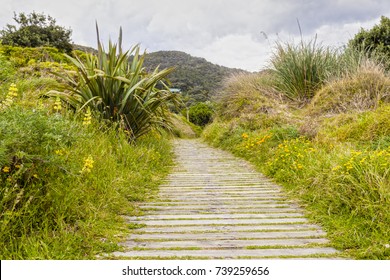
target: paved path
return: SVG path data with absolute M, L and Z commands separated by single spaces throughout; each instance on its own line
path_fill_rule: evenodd
M 337 251 L 327 245 L 328 241 L 320 227 L 309 223 L 298 206 L 287 199 L 279 187 L 251 168 L 249 164 L 223 151 L 209 147 L 197 140 L 175 140 L 175 149 L 177 166 L 160 189 L 160 199 L 156 202 L 148 203 L 141 206 L 146 212 L 145 216 L 128 218 L 131 223 L 142 224 L 146 226 L 135 231 L 124 244 L 127 248 L 126 252 L 117 252 L 113 255 L 135 258 L 230 258 L 280 258 L 284 257 L 297 258 L 334 257 Z

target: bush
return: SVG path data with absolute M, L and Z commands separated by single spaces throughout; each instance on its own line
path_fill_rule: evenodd
M 2 44 L 6 45 L 26 47 L 34 47 L 49 46 L 54 47 L 62 51 L 69 53 L 72 51 L 72 46 L 70 42 L 71 30 L 66 29 L 57 25 L 56 24 L 56 20 L 50 16 L 33 12 L 27 15 L 23 13 L 16 15 L 15 13 L 13 18 L 19 26 L 18 29 L 16 26 L 8 24 L 6 29 L 0 31 L 0 33 Z
M 34 63 L 49 62 L 65 63 L 69 62 L 65 55 L 55 48 L 51 47 L 38 47 L 34 48 L 30 47 L 20 47 L 14 46 L 0 45 L 0 52 L 11 62 L 17 67 L 25 67 L 30 65 Z
M 1 49 L 0 51 L 0 82 L 6 82 L 6 81 L 11 79 L 15 72 L 15 68 L 12 62 L 9 61 L 6 57 L 1 54 Z
M 51 114 L 44 110 L 28 110 L 14 105 L 0 112 L 0 233 L 1 259 L 74 259 L 95 258 L 96 253 L 118 249 L 114 242 L 118 238 L 113 235 L 126 232 L 123 221 L 118 215 L 130 213 L 135 206 L 128 201 L 141 201 L 151 196 L 170 163 L 170 149 L 166 140 L 152 136 L 138 140 L 137 145 L 129 145 L 125 135 L 112 129 L 101 131 L 102 125 L 93 120 L 89 126 L 57 113 Z
M 356 34 L 349 42 L 349 47 L 359 50 L 363 50 L 368 51 L 368 53 L 377 55 L 381 56 L 385 59 L 387 63 L 387 67 L 389 67 L 390 63 L 389 59 L 390 55 L 390 19 L 384 16 L 382 16 L 379 24 L 374 26 L 372 29 L 368 30 L 361 29 L 361 31 Z
M 173 68 L 161 70 L 156 69 L 150 74 L 146 73 L 143 67 L 145 55 L 139 55 L 140 47 L 136 46 L 129 51 L 122 52 L 122 30 L 120 30 L 119 40 L 118 44 L 109 43 L 109 48 L 106 53 L 100 40 L 98 32 L 98 55 L 88 54 L 85 62 L 78 58 L 67 57 L 77 69 L 77 78 L 70 73 L 62 78 L 68 82 L 64 91 L 50 91 L 49 95 L 60 97 L 71 108 L 78 111 L 88 106 L 95 116 L 106 120 L 108 124 L 114 124 L 127 132 L 131 140 L 136 139 L 156 128 L 165 128 L 170 129 L 168 109 L 168 103 L 178 104 L 178 95 L 171 92 L 166 84 L 166 76 L 173 71 Z
M 200 126 L 204 126 L 210 122 L 212 121 L 212 119 L 214 112 L 212 106 L 209 104 L 200 102 L 195 105 L 194 105 L 189 108 L 189 121 L 196 125 Z

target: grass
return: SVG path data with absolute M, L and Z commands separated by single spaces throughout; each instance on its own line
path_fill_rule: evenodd
M 40 55 L 40 50 L 28 49 L 25 57 L 22 49 L 16 49 L 17 55 L 12 54 L 15 48 L 1 48 L 4 53 L 0 57 L 1 74 L 0 99 L 0 231 L 0 259 L 95 259 L 98 254 L 113 252 L 119 249 L 118 243 L 134 228 L 142 225 L 128 226 L 124 218 L 125 215 L 140 215 L 138 203 L 150 199 L 157 192 L 157 188 L 172 166 L 171 146 L 166 133 L 160 135 L 153 130 L 139 138 L 136 143 L 129 144 L 127 135 L 122 131 L 109 126 L 90 115 L 87 122 L 85 115 L 78 115 L 68 111 L 59 100 L 44 98 L 43 94 L 58 87 L 61 81 L 41 67 L 34 67 L 36 63 L 45 63 L 45 61 L 32 61 L 29 54 Z
M 80 123 L 56 114 L 48 118 L 45 112 L 34 112 L 16 107 L 0 113 L 0 124 L 2 148 L 0 159 L 2 169 L 1 178 L 3 186 L 1 190 L 1 232 L 0 239 L 3 249 L 1 254 L 2 259 L 76 259 L 93 258 L 96 253 L 117 249 L 115 235 L 127 232 L 128 228 L 120 215 L 130 215 L 136 212 L 134 203 L 148 199 L 153 195 L 163 175 L 167 173 L 170 162 L 170 149 L 166 140 L 152 136 L 142 139 L 135 145 L 128 145 L 125 135 L 119 137 L 114 130 L 108 129 L 103 132 L 97 127 L 98 123 L 86 128 Z M 93 158 L 93 166 L 88 170 L 84 168 L 88 157 Z
M 315 92 L 324 84 L 325 80 L 332 76 L 334 72 L 338 68 L 337 53 L 328 47 L 319 46 L 315 39 L 309 42 L 300 41 L 300 44 L 278 42 L 273 56 L 271 60 L 272 68 L 275 78 L 274 85 L 276 89 L 292 100 L 300 102 L 305 102 L 314 96 Z
M 225 96 L 221 98 L 219 114 L 211 125 L 205 128 L 202 136 L 208 143 L 227 150 L 252 162 L 256 168 L 283 186 L 289 197 L 298 200 L 300 205 L 304 207 L 310 220 L 322 226 L 327 232 L 333 246 L 342 251 L 344 257 L 362 259 L 390 259 L 389 199 L 390 195 L 389 150 L 389 123 L 388 74 L 381 65 L 363 59 L 359 62 L 349 54 L 337 56 L 338 62 L 347 65 L 347 71 L 337 73 L 330 79 L 323 79 L 309 91 L 305 98 L 280 98 L 287 90 L 289 94 L 295 94 L 287 84 L 284 90 L 277 85 L 282 81 L 272 77 L 273 72 L 255 74 L 229 81 L 224 90 Z M 263 111 L 256 110 L 271 101 L 269 91 L 263 90 L 270 87 L 277 88 L 281 93 L 274 93 L 273 104 Z M 288 75 L 291 79 L 299 65 L 285 64 Z M 299 46 L 288 51 L 300 52 Z M 264 75 L 270 75 L 268 81 L 263 80 Z

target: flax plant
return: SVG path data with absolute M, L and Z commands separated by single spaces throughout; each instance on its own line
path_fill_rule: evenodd
M 166 78 L 174 69 L 168 68 L 160 71 L 157 67 L 152 73 L 147 73 L 143 65 L 145 54 L 140 54 L 140 46 L 136 45 L 128 51 L 122 51 L 122 30 L 120 29 L 118 43 L 109 42 L 108 52 L 100 41 L 98 28 L 96 25 L 97 35 L 98 51 L 97 55 L 89 54 L 82 60 L 78 57 L 66 56 L 76 68 L 76 73 L 68 73 L 63 77 L 67 82 L 63 91 L 50 91 L 49 95 L 60 97 L 70 107 L 75 110 L 81 111 L 85 108 L 90 108 L 93 115 L 117 124 L 126 131 L 132 141 L 154 129 L 165 128 L 170 130 L 171 126 L 169 119 L 168 102 L 178 106 L 178 95 L 171 93 L 168 86 L 169 82 Z

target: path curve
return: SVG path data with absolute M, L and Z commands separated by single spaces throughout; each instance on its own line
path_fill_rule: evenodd
M 208 146 L 198 140 L 181 140 L 174 140 L 176 166 L 164 184 L 160 186 L 160 199 L 154 202 L 146 203 L 140 206 L 146 211 L 146 216 L 136 217 L 128 217 L 129 222 L 146 226 L 134 231 L 124 244 L 126 248 L 126 252 L 115 252 L 114 256 L 139 259 L 146 258 L 199 258 L 203 259 L 266 258 L 334 258 L 338 251 L 328 246 L 326 234 L 319 226 L 309 223 L 301 209 L 284 195 L 280 186 L 276 185 L 260 173 L 256 172 L 248 163 L 225 152 Z

